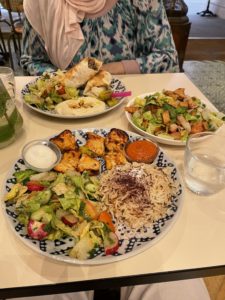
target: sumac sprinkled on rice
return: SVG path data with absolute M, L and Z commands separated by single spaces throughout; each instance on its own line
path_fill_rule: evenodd
M 150 226 L 155 221 L 164 216 L 171 201 L 171 197 L 173 193 L 173 185 L 169 176 L 167 168 L 161 169 L 153 165 L 138 163 L 134 163 L 132 164 L 128 163 L 121 166 L 117 166 L 110 170 L 102 174 L 100 181 L 100 193 L 103 198 L 103 202 L 107 210 L 109 210 L 113 216 L 116 222 L 123 223 L 132 229 L 137 230 L 144 226 Z

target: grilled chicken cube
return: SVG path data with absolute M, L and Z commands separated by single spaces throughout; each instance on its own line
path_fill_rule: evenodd
M 50 141 L 57 145 L 60 149 L 63 152 L 77 149 L 77 147 L 75 137 L 72 133 L 71 131 L 66 129 L 58 135 L 53 138 L 50 139 Z
M 167 110 L 163 112 L 162 115 L 163 123 L 166 124 L 170 123 L 171 119 L 170 121 L 170 115 L 168 110 Z
M 59 172 L 64 173 L 71 170 L 76 170 L 77 167 L 79 162 L 80 156 L 80 151 L 78 150 L 72 150 L 64 153 L 62 158 L 59 164 L 54 167 L 54 170 Z
M 186 97 L 185 90 L 184 88 L 179 88 L 175 90 L 174 91 L 174 92 L 177 96 L 178 94 L 179 99 L 184 99 Z
M 166 90 L 163 92 L 166 96 L 173 98 L 171 99 L 177 100 L 178 98 L 178 96 L 174 91 Z
M 119 151 L 123 150 L 126 143 L 128 142 L 129 138 L 128 134 L 124 131 L 119 129 L 112 128 L 105 139 L 105 145 L 107 149 L 107 150 L 112 151 Z
M 128 106 L 130 107 L 125 107 L 125 111 L 128 111 L 126 112 L 132 113 L 136 112 L 139 108 L 140 107 L 134 106 Z
M 114 152 L 116 151 L 110 151 L 112 152 L 108 152 L 104 157 L 106 164 L 106 168 L 109 170 L 113 168 L 114 166 L 118 165 L 122 165 L 127 163 L 126 157 L 122 151 Z
M 186 99 L 185 90 L 184 88 L 179 88 L 175 90 L 174 91 L 166 90 L 164 92 L 165 95 L 171 97 L 175 100 L 183 100 L 185 97 Z
M 86 154 L 82 154 L 82 155 L 79 161 L 78 166 L 78 171 L 82 172 L 86 170 L 97 172 L 95 171 L 99 171 L 100 167 L 100 163 L 97 159 L 93 158 L 92 158 Z
M 106 140 L 102 137 L 96 134 L 91 132 L 87 132 L 87 141 L 85 145 L 86 147 L 95 153 L 99 156 L 103 156 L 105 151 L 104 140 Z

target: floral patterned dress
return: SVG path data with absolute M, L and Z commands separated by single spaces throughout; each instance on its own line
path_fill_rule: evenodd
M 136 61 L 140 73 L 151 73 L 174 72 L 178 71 L 178 61 L 177 54 L 165 10 L 162 0 L 118 0 L 112 9 L 102 16 L 94 18 L 85 18 L 81 24 L 81 26 L 84 36 L 84 42 L 74 57 L 69 67 L 73 66 L 83 58 L 89 56 L 97 58 L 101 60 L 105 63 L 121 61 L 125 61 L 129 66 L 129 61 Z M 39 75 L 46 71 L 57 69 L 51 62 L 48 56 L 41 38 L 32 28 L 27 19 L 24 20 L 23 44 L 23 53 L 21 57 L 21 65 L 26 72 L 31 75 Z

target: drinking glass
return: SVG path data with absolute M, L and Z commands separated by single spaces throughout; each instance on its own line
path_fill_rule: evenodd
M 2 148 L 14 141 L 18 133 L 22 127 L 23 120 L 19 112 L 16 107 L 15 102 L 15 83 L 14 74 L 12 69 L 7 67 L 0 67 L 0 148 Z
M 194 192 L 200 195 L 209 195 L 214 194 L 218 192 L 225 187 L 225 150 L 224 152 L 225 135 L 218 133 L 208 132 L 204 132 L 191 135 L 188 139 L 186 146 L 184 160 L 184 175 L 185 181 L 189 189 Z
M 7 90 L 11 98 L 15 99 L 15 80 L 14 73 L 12 69 L 8 67 L 0 67 L 0 78 L 2 79 L 3 83 Z

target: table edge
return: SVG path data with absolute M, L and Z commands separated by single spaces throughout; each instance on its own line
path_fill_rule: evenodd
M 191 269 L 176 271 L 165 272 L 144 274 L 133 276 L 123 276 L 114 278 L 96 279 L 92 280 L 71 282 L 56 284 L 51 284 L 31 286 L 0 289 L 0 298 L 13 298 L 33 296 L 47 295 L 64 293 L 79 292 L 77 291 L 97 290 L 111 288 L 118 288 L 124 286 L 136 285 L 163 282 L 196 278 L 203 277 L 208 277 L 221 275 L 225 275 L 225 265 L 220 266 L 216 266 L 201 268 Z

